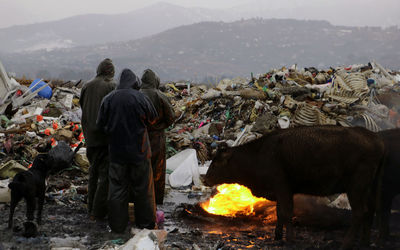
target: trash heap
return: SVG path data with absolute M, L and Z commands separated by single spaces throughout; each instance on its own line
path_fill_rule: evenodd
M 197 199 L 210 190 L 201 184 L 201 175 L 205 174 L 218 145 L 224 142 L 231 146 L 239 145 L 255 139 L 270 131 L 297 126 L 328 125 L 353 126 L 363 126 L 373 131 L 400 127 L 400 73 L 387 70 L 377 63 L 372 62 L 366 65 L 356 65 L 319 70 L 315 68 L 306 68 L 300 69 L 295 66 L 272 71 L 249 79 L 238 78 L 221 80 L 216 86 L 198 85 L 187 83 L 168 83 L 162 86 L 162 91 L 169 96 L 177 115 L 176 121 L 167 131 L 167 183 L 178 192 L 188 193 L 188 199 Z M 28 169 L 38 153 L 47 152 L 69 162 L 70 166 L 48 180 L 46 199 L 53 200 L 56 204 L 84 210 L 87 190 L 89 164 L 83 147 L 77 152 L 71 165 L 68 158 L 76 146 L 84 140 L 80 124 L 81 112 L 79 105 L 80 89 L 82 82 L 52 83 L 39 79 L 18 81 L 8 77 L 0 62 L 0 203 L 10 202 L 10 191 L 7 186 L 14 174 Z M 162 245 L 156 239 L 164 239 L 165 235 L 155 237 L 152 232 L 144 231 L 125 244 L 128 249 L 131 245 L 155 246 Z M 59 246 L 67 242 L 78 242 L 76 238 L 53 238 L 50 243 Z M 340 197 L 334 201 L 342 202 Z M 81 243 L 87 240 L 83 237 Z
M 225 142 L 230 146 L 239 145 L 259 137 L 275 129 L 285 129 L 290 127 L 320 125 L 362 126 L 374 131 L 395 128 L 400 126 L 400 73 L 388 71 L 376 62 L 372 62 L 366 65 L 356 65 L 319 70 L 315 68 L 308 68 L 298 69 L 295 65 L 290 68 L 283 68 L 279 70 L 274 70 L 249 80 L 238 78 L 232 80 L 226 79 L 219 82 L 216 86 L 196 85 L 191 85 L 187 83 L 169 83 L 164 86 L 164 93 L 171 97 L 174 106 L 179 116 L 176 122 L 167 132 L 168 144 L 168 153 L 172 154 L 187 148 L 196 148 L 198 160 L 203 164 L 212 158 L 212 154 L 221 142 Z
M 4 188 L 0 190 L 0 202 L 8 202 L 10 197 L 7 185 L 11 178 L 20 171 L 27 170 L 31 165 L 35 157 L 40 153 L 48 152 L 59 159 L 65 161 L 79 143 L 84 141 L 82 130 L 80 125 L 81 111 L 79 104 L 80 89 L 77 83 L 68 82 L 64 84 L 55 85 L 50 82 L 46 82 L 41 79 L 37 79 L 28 82 L 28 86 L 21 84 L 14 79 L 8 77 L 1 63 L 0 64 L 0 135 L 1 142 L 0 163 L 0 186 Z M 70 182 L 62 183 L 55 178 L 50 180 L 50 190 L 56 196 L 74 196 L 78 193 L 84 194 L 86 191 Z M 86 174 L 90 165 L 85 155 L 85 151 L 83 147 L 75 156 L 74 164 L 67 167 L 76 169 L 82 173 L 82 179 L 87 179 Z M 81 184 L 81 181 L 77 181 L 76 185 Z M 64 192 L 68 188 L 68 193 Z M 2 195 L 2 191 L 7 192 Z
M 184 83 L 167 83 L 162 86 L 162 91 L 170 98 L 178 117 L 175 122 L 167 131 L 167 154 L 169 159 L 167 163 L 170 185 L 174 187 L 186 186 L 193 182 L 195 186 L 202 185 L 199 176 L 205 173 L 215 151 L 220 143 L 224 142 L 231 146 L 236 146 L 255 139 L 273 130 L 299 126 L 326 125 L 355 126 L 363 126 L 373 131 L 400 127 L 400 73 L 386 70 L 375 61 L 364 65 L 355 65 L 321 70 L 314 68 L 299 68 L 295 65 L 289 68 L 275 69 L 251 79 L 236 78 L 223 80 L 213 86 Z M 37 154 L 62 142 L 69 146 L 70 151 L 84 140 L 80 123 L 81 111 L 79 104 L 81 82 L 70 82 L 62 84 L 56 84 L 38 79 L 31 81 L 24 80 L 22 84 L 8 77 L 0 62 L 0 136 L 2 143 L 0 170 L 0 180 L 11 177 L 17 172 L 28 168 Z M 81 179 L 67 187 L 62 183 L 54 183 L 54 195 L 61 195 L 60 190 L 73 189 L 61 194 L 75 197 L 85 193 Z M 83 173 L 82 178 L 87 178 L 89 164 L 83 147 L 77 154 L 73 165 Z

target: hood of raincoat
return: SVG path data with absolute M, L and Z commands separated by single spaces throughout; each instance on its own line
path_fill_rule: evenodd
M 146 69 L 148 70 L 145 70 L 141 79 L 143 84 L 141 88 L 144 89 L 158 89 L 160 85 L 160 78 L 150 69 Z
M 138 77 L 129 69 L 124 69 L 121 73 L 118 86 L 117 85 L 117 89 L 131 89 L 139 90 L 142 84 L 142 83 L 139 77 Z
M 107 58 L 106 58 L 98 65 L 97 72 L 97 76 L 102 76 L 108 78 L 113 78 L 115 73 L 115 69 L 111 59 Z

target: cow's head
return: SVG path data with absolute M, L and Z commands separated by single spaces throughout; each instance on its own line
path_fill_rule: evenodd
M 232 172 L 230 169 L 235 166 L 231 166 L 231 160 L 233 153 L 233 148 L 229 148 L 225 143 L 219 145 L 217 152 L 206 174 L 205 179 L 205 183 L 209 186 L 225 183 L 229 183 L 233 177 Z

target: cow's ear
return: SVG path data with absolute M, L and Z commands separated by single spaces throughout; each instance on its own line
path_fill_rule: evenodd
M 226 142 L 221 142 L 218 146 L 218 150 L 221 152 L 225 152 L 228 148 L 228 146 Z

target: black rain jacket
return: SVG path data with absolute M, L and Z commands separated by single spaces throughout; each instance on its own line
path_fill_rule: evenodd
M 148 98 L 138 91 L 142 82 L 130 69 L 124 69 L 121 74 L 119 84 L 116 89 L 105 97 L 102 102 L 99 112 L 97 123 L 98 127 L 102 129 L 109 137 L 109 143 L 110 161 L 121 164 L 134 163 L 138 164 L 151 157 L 151 152 L 148 134 L 146 127 L 153 123 L 158 115 L 156 111 Z

